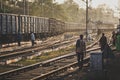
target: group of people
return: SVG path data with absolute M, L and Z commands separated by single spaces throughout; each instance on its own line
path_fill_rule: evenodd
M 120 32 L 115 33 L 115 31 L 113 31 L 112 34 L 112 38 L 111 42 L 112 40 L 112 45 L 115 46 L 117 51 L 120 51 Z M 106 44 L 108 47 L 107 40 L 107 39 L 105 35 L 104 34 L 103 32 L 102 35 L 102 36 L 99 41 L 100 42 L 101 50 L 102 51 L 104 51 L 106 47 Z
M 83 35 L 80 35 L 80 37 L 76 42 L 76 52 L 78 64 L 79 68 L 81 69 L 83 65 L 83 59 L 85 55 L 86 57 L 86 45 L 84 40 L 83 39 Z M 113 55 L 111 56 L 110 52 L 111 54 L 112 52 L 112 51 L 109 45 L 108 46 L 107 38 L 103 32 L 102 35 L 100 39 L 99 40 L 99 44 L 101 48 L 101 51 L 103 55 L 103 57 L 108 58 L 108 57 L 113 57 Z M 116 35 L 113 31 L 112 38 L 112 42 L 114 46 L 115 44 L 117 51 L 120 51 L 120 35 L 118 32 Z
M 30 33 L 30 38 L 32 46 L 34 46 L 35 42 L 35 36 L 33 32 Z M 21 46 L 22 37 L 23 36 L 19 33 L 18 32 L 17 39 L 18 46 Z

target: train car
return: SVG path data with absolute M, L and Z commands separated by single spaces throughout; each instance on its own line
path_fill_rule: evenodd
M 49 30 L 51 35 L 57 35 L 58 31 L 57 24 L 58 26 L 58 24 L 57 20 L 53 18 L 49 18 Z
M 114 30 L 115 30 L 115 26 L 114 23 L 102 22 L 97 23 L 99 22 L 92 22 L 90 23 L 89 24 L 88 29 L 91 30 L 91 33 L 95 33 L 100 34 L 104 32 L 110 32 Z
M 76 31 L 85 31 L 85 26 L 82 24 L 78 23 L 66 22 L 65 23 L 65 31 L 69 32 L 73 31 L 71 32 Z
M 110 32 L 115 30 L 115 28 L 113 27 L 115 27 L 113 23 L 102 23 L 102 24 L 98 26 L 98 34 L 102 33 L 103 32 Z
M 49 30 L 50 34 L 55 35 L 56 35 L 60 34 L 64 32 L 65 23 L 60 20 L 57 20 L 53 18 L 49 18 Z
M 19 33 L 23 35 L 22 36 L 23 38 L 21 39 L 25 40 L 29 40 L 29 36 L 28 38 L 30 31 L 30 17 L 29 16 L 21 15 L 18 17 L 19 27 Z
M 40 27 L 41 28 L 37 34 L 41 36 L 41 38 L 46 37 L 49 35 L 49 18 L 39 17 L 40 20 L 39 23 L 41 25 L 36 28 Z
M 18 33 L 22 34 L 22 40 L 26 41 L 30 40 L 30 34 L 32 31 L 35 35 L 36 39 L 43 38 L 49 36 L 51 36 L 61 34 L 65 32 L 73 32 L 73 31 L 75 32 L 80 31 L 85 32 L 86 30 L 85 24 L 80 23 L 64 22 L 60 20 L 53 18 L 49 18 L 33 16 L 25 15 L 12 14 L 4 13 L 0 13 L 0 42 L 3 43 L 8 43 L 15 42 L 16 40 L 16 36 L 17 38 Z M 98 27 L 98 30 L 102 32 L 103 31 L 113 30 L 114 27 L 112 23 L 109 24 L 105 23 L 104 24 L 100 24 L 102 25 Z M 96 27 L 95 28 L 96 30 Z
M 56 33 L 59 34 L 63 33 L 64 32 L 64 28 L 65 26 L 64 22 L 63 22 L 60 20 L 56 20 Z
M 2 43 L 7 43 L 14 42 L 16 39 L 16 33 L 18 33 L 18 24 L 20 24 L 16 21 L 18 21 L 18 15 L 14 14 L 12 14 L 0 13 L 0 35 L 1 37 L 0 38 Z

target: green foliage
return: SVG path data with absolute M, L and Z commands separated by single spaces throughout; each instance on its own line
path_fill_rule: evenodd
M 18 1 L 20 0 L 2 0 L 2 9 L 0 9 L 0 12 L 10 13 L 17 14 L 24 14 L 24 12 L 27 16 L 27 14 L 34 16 L 46 17 L 51 18 L 51 17 L 54 18 L 59 19 L 63 21 L 69 22 L 73 22 L 84 23 L 85 25 L 86 19 L 86 10 L 81 8 L 80 8 L 78 4 L 73 1 L 75 0 L 64 0 L 66 1 L 62 4 L 58 4 L 57 2 L 52 2 L 55 0 L 34 0 L 34 2 L 28 2 L 28 0 Z M 104 7 L 101 7 L 101 6 L 97 8 L 91 8 L 88 10 L 89 18 L 94 21 L 103 20 L 105 20 L 105 18 L 109 18 L 105 15 L 107 13 L 104 13 Z M 111 16 L 112 17 L 113 17 L 112 13 Z M 25 8 L 25 12 L 24 11 Z

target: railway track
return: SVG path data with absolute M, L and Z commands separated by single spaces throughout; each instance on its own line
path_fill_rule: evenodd
M 11 53 L 18 52 L 22 50 L 25 50 L 35 48 L 49 44 L 54 41 L 48 41 L 50 42 L 44 41 L 46 42 L 41 42 L 43 43 L 30 47 L 32 46 L 29 47 L 27 46 L 16 49 L 12 50 L 14 49 L 5 51 L 3 51 L 1 49 L 0 56 L 6 54 Z M 56 41 L 55 39 L 54 44 L 56 43 L 59 43 L 61 41 Z
M 9 47 L 3 48 L 0 49 L 0 55 L 3 54 L 13 52 L 20 51 L 22 49 L 27 49 L 31 48 L 31 43 L 32 42 L 28 42 L 26 43 L 22 43 L 20 47 L 19 47 L 14 43 L 15 44 Z M 32 48 L 37 47 L 48 44 L 54 41 L 54 42 L 59 43 L 60 43 L 60 38 L 55 37 L 51 37 L 53 38 L 50 38 L 44 41 L 40 42 L 41 41 L 36 41 L 37 43 L 38 44 L 32 47 Z M 63 40 L 61 41 L 65 41 L 67 40 Z M 60 37 L 62 36 L 57 36 Z M 28 45 L 30 46 L 25 46 Z M 76 36 L 75 38 L 77 38 Z M 71 37 L 70 39 L 72 39 Z M 15 46 L 16 46 L 16 47 L 15 48 Z
M 33 47 L 26 47 L 27 48 L 17 49 L 17 50 L 13 50 L 13 51 L 4 51 L 4 52 L 0 52 L 0 61 L 5 61 L 6 59 L 14 58 L 14 57 L 25 56 L 26 53 L 26 57 L 28 55 L 34 54 L 35 52 L 38 52 L 45 49 L 52 49 L 55 48 L 64 44 L 68 44 L 73 42 L 76 41 L 77 37 L 76 38 L 71 38 L 71 39 L 69 39 L 69 41 L 65 40 L 61 42 L 60 40 L 57 40 L 57 41 L 47 41 L 47 42 L 45 42 L 44 43 L 36 46 L 33 46 Z M 34 52 L 34 53 L 33 52 Z
M 61 41 L 57 41 L 56 42 L 54 41 L 54 42 L 49 42 L 49 43 L 46 43 L 39 46 L 31 47 L 31 48 L 23 49 L 23 50 L 13 51 L 8 53 L 4 53 L 0 55 L 0 61 L 5 61 L 6 59 L 15 58 L 15 57 L 24 56 L 25 57 L 25 54 L 26 54 L 26 57 L 27 55 L 34 54 L 35 52 L 38 52 L 45 49 L 51 49 L 52 48 L 52 49 L 55 48 L 65 44 L 70 44 L 72 43 L 75 42 L 76 38 L 75 39 L 71 39 L 70 41 L 63 41 L 62 43 Z M 33 52 L 34 52 L 34 53 Z
M 69 68 L 66 67 L 75 66 L 76 64 L 76 58 L 74 57 L 75 55 L 75 53 L 72 53 L 72 54 L 64 56 L 58 57 L 60 58 L 55 58 L 47 61 L 41 62 L 31 65 L 20 68 L 13 70 L 5 72 L 0 74 L 0 78 L 6 80 L 22 80 L 20 79 L 25 80 L 31 80 L 29 79 L 34 80 L 40 80 L 47 77 L 65 70 Z M 93 46 L 95 47 L 96 48 L 90 49 L 86 52 L 94 51 L 99 49 L 98 44 L 97 46 L 94 46 L 95 45 L 97 43 L 94 43 L 94 45 L 92 45 L 91 46 L 92 48 Z M 88 57 L 87 55 L 88 58 L 85 58 L 85 62 L 88 61 L 89 61 L 89 55 Z M 31 76 L 26 78 L 25 78 L 24 75 L 29 76 Z M 54 65 L 52 64 L 57 63 L 59 64 Z M 63 66 L 65 65 L 70 65 L 68 66 Z M 15 74 L 20 74 L 16 76 L 16 75 Z M 43 73 L 39 73 L 42 72 L 43 69 Z M 87 48 L 90 48 L 90 46 L 89 47 Z M 14 75 L 15 75 L 14 77 L 13 75 Z M 71 57 L 73 58 L 70 58 Z M 72 61 L 74 62 L 71 62 Z M 51 65 L 53 66 L 50 66 Z M 50 73 L 47 73 L 48 72 Z M 34 74 L 31 74 L 32 73 Z M 11 76 L 12 74 L 12 77 Z
M 60 70 L 65 68 L 64 64 L 65 65 L 69 65 L 73 66 L 71 65 L 76 65 L 76 60 L 75 53 L 70 53 L 72 54 L 66 55 L 59 57 L 46 61 L 42 62 L 27 66 L 17 69 L 5 72 L 0 74 L 0 78 L 2 79 L 9 80 L 31 80 L 29 79 L 34 80 L 38 80 L 36 79 L 40 80 L 47 76 L 52 74 L 54 73 L 58 73 L 60 71 L 62 71 Z M 88 50 L 86 51 L 88 52 L 93 51 L 96 50 L 100 49 L 95 46 L 96 47 Z M 20 75 L 15 75 L 15 74 L 19 74 Z M 89 60 L 88 58 L 85 59 Z M 56 72 L 57 70 L 58 72 Z M 16 76 L 13 76 L 14 75 Z

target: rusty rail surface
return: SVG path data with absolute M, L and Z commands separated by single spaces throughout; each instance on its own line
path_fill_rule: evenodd
M 47 65 L 61 59 L 66 58 L 71 56 L 75 56 L 77 54 L 73 53 L 70 53 L 72 54 L 62 56 L 57 58 L 56 58 L 46 61 L 41 62 L 27 66 L 20 68 L 12 70 L 5 72 L 4 72 L 0 74 L 0 78 L 4 79 L 5 78 L 8 76 L 9 76 L 21 73 L 22 72 L 24 72 L 35 69 L 41 66 Z M 97 48 L 93 49 L 87 50 L 87 52 L 93 51 L 101 48 Z M 91 46 L 93 46 L 92 44 Z

